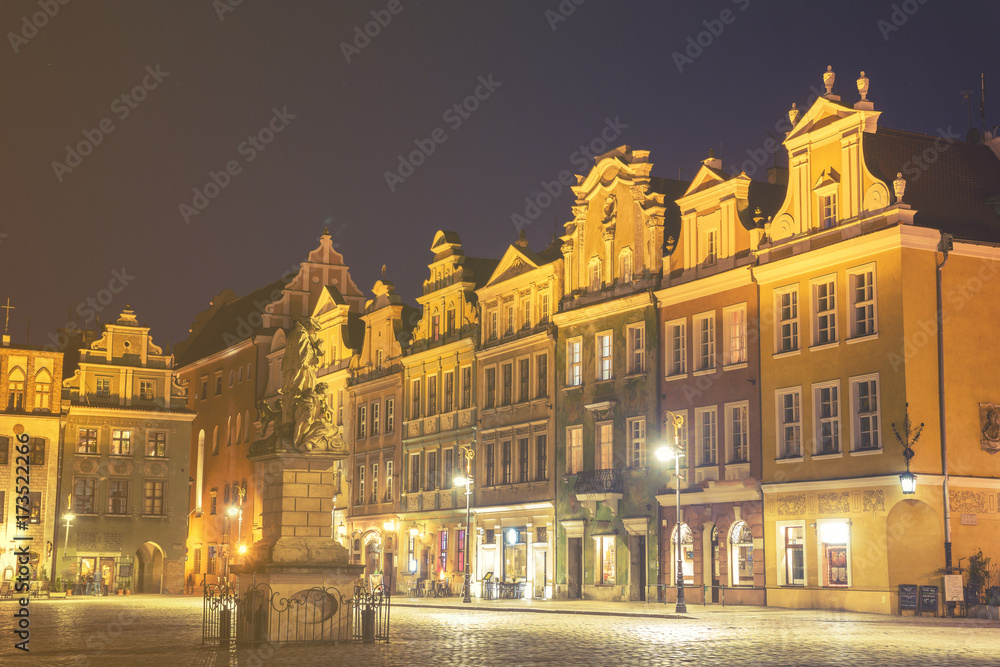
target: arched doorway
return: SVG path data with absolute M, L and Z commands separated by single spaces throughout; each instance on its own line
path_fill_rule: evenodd
M 944 564 L 942 525 L 938 513 L 927 503 L 913 499 L 906 499 L 895 504 L 888 513 L 886 521 L 886 566 L 888 570 L 888 582 L 890 591 L 896 596 L 899 584 L 928 584 L 935 583 L 937 572 Z M 870 552 L 864 555 L 870 558 L 877 555 Z
M 163 563 L 163 553 L 161 547 L 153 542 L 145 542 L 135 553 L 137 566 L 136 577 L 134 584 L 135 593 L 150 593 L 159 594 L 162 589 Z
M 367 532 L 363 537 L 363 544 L 365 571 L 366 577 L 374 574 L 381 569 L 381 563 L 382 545 L 381 536 L 377 531 L 373 530 Z

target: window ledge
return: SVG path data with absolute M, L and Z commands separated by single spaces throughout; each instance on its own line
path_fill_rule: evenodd
M 819 344 L 815 344 L 809 348 L 811 352 L 819 351 L 829 349 L 837 348 L 839 345 L 839 341 L 834 341 L 832 342 Z
M 114 459 L 129 459 L 134 458 L 134 455 L 130 453 L 128 454 L 120 454 L 110 453 L 109 456 Z
M 875 449 L 856 450 L 850 452 L 850 456 L 860 456 L 876 455 L 884 453 L 882 448 L 877 448 Z
M 847 345 L 865 342 L 875 340 L 877 340 L 878 336 L 878 332 L 858 337 L 847 338 L 846 341 Z
M 608 384 L 612 384 L 615 379 L 614 377 L 601 379 L 595 377 L 594 385 L 597 386 Z
M 80 456 L 97 458 L 101 457 L 100 456 L 99 452 L 78 452 L 80 451 L 74 453 L 78 456 Z
M 813 460 L 821 460 L 838 459 L 843 458 L 843 451 L 831 454 L 824 454 L 812 455 L 811 458 Z
M 804 458 L 801 456 L 797 457 L 777 458 L 776 457 L 775 462 L 779 464 L 794 463 L 799 462 L 803 462 Z
M 624 376 L 624 380 L 628 380 L 647 377 L 645 371 L 635 372 Z
M 801 354 L 801 348 L 796 349 L 773 354 L 773 359 L 778 359 L 795 356 Z
M 739 363 L 730 364 L 723 367 L 723 371 L 728 371 L 735 370 L 744 369 L 748 368 L 748 362 L 737 362 Z
M 718 374 L 718 370 L 716 367 L 712 367 L 692 372 L 692 375 L 696 377 L 700 376 L 713 375 Z
M 687 373 L 682 373 L 680 374 L 668 375 L 664 376 L 664 381 L 671 381 L 681 380 L 689 378 Z
M 164 519 L 164 520 L 170 518 L 166 515 L 160 514 L 161 515 L 153 514 L 141 514 L 141 518 Z
M 572 385 L 566 385 L 562 388 L 563 392 L 568 392 L 574 390 L 578 390 L 582 389 L 583 383 Z

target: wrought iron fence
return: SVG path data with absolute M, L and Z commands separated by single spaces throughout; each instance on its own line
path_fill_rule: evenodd
M 334 643 L 344 641 L 388 641 L 390 594 L 383 585 L 370 592 L 364 587 L 355 587 L 353 598 L 348 599 L 333 587 L 304 589 L 286 597 L 273 591 L 268 584 L 253 582 L 243 591 L 224 582 L 204 586 L 202 644 L 253 645 L 265 643 Z

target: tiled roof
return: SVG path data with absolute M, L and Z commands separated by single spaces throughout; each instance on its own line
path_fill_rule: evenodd
M 175 347 L 177 355 L 175 367 L 180 368 L 200 359 L 210 356 L 230 346 L 234 337 L 240 340 L 247 339 L 249 335 L 239 335 L 245 330 L 240 326 L 245 322 L 251 326 L 260 320 L 250 317 L 254 312 L 261 316 L 262 312 L 256 303 L 270 303 L 272 292 L 279 292 L 294 276 L 285 278 L 281 278 L 223 306 L 219 310 L 203 328 Z M 254 328 L 252 333 L 259 333 L 262 329 Z
M 997 203 L 990 203 L 989 199 L 1000 196 L 1000 160 L 987 145 L 968 143 L 964 141 L 883 128 L 879 128 L 876 133 L 864 133 L 863 148 L 866 162 L 874 175 L 885 182 L 891 194 L 897 174 L 902 172 L 906 184 L 903 201 L 916 210 L 914 224 L 948 233 L 962 239 L 1000 243 L 1000 216 Z
M 690 181 L 685 181 L 656 177 L 651 177 L 650 182 L 651 191 L 665 195 L 664 234 L 663 232 L 664 246 L 664 254 L 672 254 L 680 235 L 681 227 L 681 216 L 680 209 L 675 200 L 682 198 L 690 185 Z M 675 239 L 673 244 L 667 243 L 671 238 Z

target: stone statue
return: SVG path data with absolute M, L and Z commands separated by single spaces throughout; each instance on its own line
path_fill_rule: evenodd
M 333 421 L 333 414 L 325 399 L 326 383 L 318 383 L 314 388 L 309 390 L 299 398 L 296 413 L 295 435 L 294 444 L 301 451 L 330 451 L 346 456 L 348 452 L 346 442 L 340 433 L 340 429 Z
M 801 113 L 797 108 L 797 104 L 793 102 L 791 108 L 788 113 L 788 116 L 793 128 L 796 124 L 801 114 Z
M 895 197 L 896 195 L 896 203 L 898 204 L 902 203 L 903 198 L 906 186 L 906 180 L 902 178 L 902 173 L 898 171 L 897 178 L 893 182 Z
M 306 389 L 311 389 L 316 383 L 316 369 L 319 365 L 319 359 L 322 355 L 321 345 L 316 334 L 320 326 L 313 318 L 304 318 L 297 322 L 292 333 L 287 339 L 282 364 L 282 387 L 280 391 L 283 397 L 282 423 L 294 423 L 295 418 L 296 400 Z
M 831 66 L 828 65 L 827 70 L 823 75 L 823 82 L 826 89 L 826 95 L 831 95 L 834 84 L 836 75 Z
M 859 93 L 861 97 L 861 101 L 867 101 L 867 95 L 869 88 L 869 79 L 865 76 L 865 72 L 861 70 L 860 76 L 857 80 L 857 86 Z

